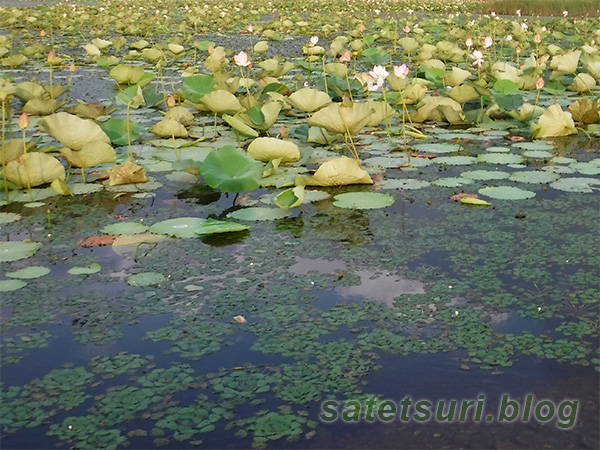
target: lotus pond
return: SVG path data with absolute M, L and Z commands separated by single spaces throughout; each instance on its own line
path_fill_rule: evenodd
M 471 14 L 470 2 L 318 2 L 299 2 L 162 1 L 133 2 L 60 2 L 44 5 L 20 1 L 0 8 L 0 100 L 2 108 L 2 188 L 0 204 L 1 392 L 2 448 L 598 448 L 600 353 L 598 347 L 600 182 L 599 127 L 600 31 L 597 18 L 503 16 Z M 577 420 L 566 430 L 554 420 L 450 423 L 438 421 L 328 423 L 318 420 L 323 400 L 474 400 L 484 394 L 486 412 L 496 412 L 504 394 L 522 403 L 530 393 L 539 401 L 578 400 Z

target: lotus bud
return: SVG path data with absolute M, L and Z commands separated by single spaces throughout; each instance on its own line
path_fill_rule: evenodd
M 75 63 L 73 62 L 72 62 L 69 67 L 69 71 L 72 72 L 74 72 L 76 69 Z
M 537 81 L 535 86 L 537 90 L 541 90 L 544 86 L 544 81 L 542 77 L 540 76 Z
M 28 117 L 27 113 L 22 113 L 19 119 L 18 124 L 19 128 L 24 129 L 26 129 L 29 125 L 30 121 L 29 120 L 29 115 Z
M 50 64 L 51 63 L 56 59 L 56 56 L 53 50 L 52 50 L 48 53 L 47 60 Z
M 361 24 L 363 23 L 359 24 L 358 29 L 361 33 L 365 31 L 365 28 L 363 24 Z
M 536 33 L 534 37 L 534 42 L 539 44 L 541 41 L 541 37 L 539 33 Z
M 247 30 L 249 33 L 253 33 L 254 29 L 253 25 L 251 24 L 249 24 L 247 28 Z
M 409 33 L 410 31 L 410 27 L 407 23 L 403 29 L 402 29 L 405 33 Z
M 483 48 L 487 48 L 491 46 L 493 44 L 493 40 L 492 40 L 491 36 L 487 36 L 484 40 L 483 44 Z
M 46 34 L 45 30 L 42 29 L 40 32 L 40 36 L 42 37 L 46 36 Z
M 469 48 L 473 46 L 473 42 L 471 38 L 472 37 L 468 37 L 465 42 L 465 45 Z
M 176 104 L 175 98 L 173 95 L 169 95 L 167 98 L 167 104 L 169 108 L 173 108 Z
M 517 46 L 515 50 L 517 54 L 520 54 L 521 53 L 521 49 L 520 46 Z
M 345 51 L 342 56 L 341 56 L 338 58 L 340 62 L 346 62 L 350 61 L 351 57 L 350 52 L 349 50 L 345 50 Z
M 210 44 L 207 50 L 209 54 L 212 54 L 214 51 L 214 46 L 211 44 Z

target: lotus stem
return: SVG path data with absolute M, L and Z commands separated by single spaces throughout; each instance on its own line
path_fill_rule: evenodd
M 328 93 L 327 74 L 325 70 L 325 54 L 323 54 L 322 59 L 322 63 L 323 75 L 325 92 L 327 95 Z
M 172 137 L 174 149 L 176 157 L 176 160 L 179 160 L 179 155 L 178 151 L 177 144 L 174 134 L 174 129 L 172 129 Z M 172 122 L 173 120 L 172 107 L 171 109 L 170 107 L 170 118 Z
M 241 77 L 244 82 L 246 89 L 247 94 L 249 99 L 250 99 L 251 95 L 250 95 L 248 82 L 246 82 L 246 79 L 243 72 L 243 67 L 239 65 Z M 249 68 L 249 72 L 248 79 L 250 76 L 250 70 Z
M 70 162 L 68 160 L 68 169 L 66 178 L 65 183 L 68 184 L 71 173 L 72 166 Z
M 132 163 L 133 161 L 133 155 L 131 143 L 130 126 L 130 109 L 133 102 L 133 100 L 132 100 L 127 103 L 126 125 L 127 130 L 127 137 L 129 156 Z
M 9 203 L 8 185 L 6 177 L 6 163 L 5 140 L 5 130 L 6 98 L 2 98 L 1 103 L 2 101 L 2 120 L 1 125 L 2 129 L 1 133 L 2 139 L 1 147 L 2 159 L 3 180 L 6 202 L 8 205 Z
M 390 126 L 388 114 L 387 115 L 388 106 L 385 88 L 385 86 L 382 90 L 382 95 L 384 103 L 384 121 L 388 138 L 392 144 L 392 142 L 393 142 L 390 131 Z
M 348 90 L 349 96 L 351 101 L 353 102 L 353 97 L 352 95 L 348 72 L 346 70 L 346 79 Z
M 214 128 L 213 139 L 216 139 L 217 137 L 217 114 L 215 111 L 214 116 Z
M 84 169 L 83 167 L 79 168 L 81 169 L 82 180 L 85 184 L 86 180 L 85 182 L 85 176 Z
M 22 131 L 23 148 L 23 152 L 25 159 L 26 170 L 27 176 L 27 189 L 31 200 L 33 201 L 33 198 L 31 188 L 31 182 L 30 171 L 29 167 L 27 150 L 26 145 L 26 130 L 24 127 Z
M 576 129 L 583 132 L 591 142 L 592 139 L 590 135 L 586 130 L 581 127 L 576 127 Z
M 346 133 L 344 133 L 344 137 L 346 146 L 350 149 L 352 155 L 356 160 L 360 162 L 360 159 L 348 127 L 346 122 L 343 117 L 343 116 L 340 111 L 340 116 L 346 130 Z M 348 145 L 348 137 L 349 138 L 351 145 L 351 149 Z
M 51 221 L 50 209 L 47 209 L 47 222 L 46 229 L 50 229 L 52 228 Z

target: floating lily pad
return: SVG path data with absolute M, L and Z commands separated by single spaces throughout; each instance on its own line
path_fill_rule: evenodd
M 561 177 L 557 174 L 552 172 L 544 171 L 519 171 L 511 174 L 509 178 L 510 180 L 525 183 L 536 184 L 540 183 L 543 184 L 552 182 L 557 180 Z
M 83 275 L 92 274 L 100 272 L 101 268 L 100 264 L 94 263 L 86 266 L 75 266 L 68 270 L 68 274 L 69 273 L 73 275 Z
M 111 224 L 104 227 L 100 230 L 100 232 L 111 235 L 137 234 L 146 232 L 149 227 L 142 224 L 138 222 L 121 222 L 119 223 Z
M 50 269 L 46 267 L 42 266 L 33 266 L 11 272 L 7 272 L 6 276 L 11 278 L 28 279 L 33 279 L 41 277 L 49 273 Z
M 508 147 L 494 146 L 490 146 L 492 147 L 487 147 L 485 150 L 489 152 L 498 153 L 505 153 L 510 152 L 510 148 Z
M 0 224 L 7 224 L 21 219 L 23 217 L 22 216 L 16 213 L 12 213 L 2 212 L 0 214 Z
M 554 157 L 553 153 L 543 150 L 528 150 L 523 153 L 523 156 L 534 159 L 548 159 Z
M 483 170 L 473 170 L 475 171 L 465 172 L 461 173 L 461 177 L 468 178 L 474 180 L 479 180 L 483 181 L 492 180 L 497 180 L 509 178 L 510 173 L 501 171 Z
M 138 274 L 127 277 L 127 283 L 132 286 L 151 286 L 160 284 L 166 280 L 165 276 L 159 273 L 153 272 L 143 272 Z
M 557 157 L 552 158 L 551 162 L 558 164 L 567 165 L 577 162 L 577 160 L 573 158 L 557 156 Z
M 310 203 L 325 200 L 331 197 L 331 194 L 328 193 L 324 191 L 316 190 L 305 190 L 304 193 L 304 203 Z
M 437 186 L 444 187 L 448 187 L 452 188 L 467 185 L 474 183 L 473 179 L 462 177 L 444 177 L 446 178 L 441 178 L 432 182 L 432 184 Z
M 0 281 L 0 292 L 10 292 L 15 291 L 22 288 L 27 285 L 27 283 L 23 281 L 19 280 L 4 280 Z
M 579 173 L 585 175 L 596 175 L 600 174 L 600 166 L 590 162 L 576 162 L 569 165 L 569 168 L 573 169 Z
M 412 146 L 413 149 L 424 153 L 432 153 L 437 154 L 457 152 L 461 150 L 461 146 L 457 144 L 445 143 L 432 143 L 430 144 L 425 143 Z
M 478 160 L 482 162 L 494 164 L 520 164 L 523 160 L 523 156 L 510 153 L 486 153 L 478 156 Z
M 24 206 L 28 208 L 37 208 L 45 206 L 45 203 L 43 202 L 29 202 L 31 203 L 26 203 Z
M 518 148 L 522 150 L 541 151 L 546 151 L 555 149 L 551 144 L 538 141 L 533 142 L 524 142 L 514 143 L 513 146 Z
M 552 188 L 563 191 L 570 192 L 592 193 L 595 189 L 597 190 L 600 184 L 600 180 L 592 178 L 580 177 L 572 177 L 568 178 L 563 178 L 556 181 L 550 184 Z
M 196 237 L 195 230 L 206 222 L 206 219 L 194 217 L 179 217 L 181 218 L 170 219 L 156 223 L 150 227 L 150 232 L 157 234 L 164 234 L 175 237 L 182 238 L 191 238 Z
M 369 158 L 363 161 L 365 165 L 370 166 L 380 166 L 386 168 L 394 168 L 408 163 L 408 159 L 406 155 L 402 155 L 398 157 L 387 157 L 381 156 Z
M 536 195 L 535 192 L 530 191 L 522 189 L 516 187 L 506 186 L 498 186 L 496 187 L 488 187 L 480 189 L 478 192 L 482 195 L 497 199 L 510 200 L 520 200 L 532 198 Z
M 35 254 L 36 252 L 42 245 L 41 243 L 25 240 L 27 241 L 0 241 L 0 262 L 8 262 L 15 261 L 27 258 Z
M 446 157 L 441 157 L 435 158 L 435 162 L 439 164 L 454 165 L 468 165 L 473 164 L 477 162 L 477 158 L 469 156 L 448 156 Z
M 251 207 L 237 210 L 227 214 L 227 217 L 239 220 L 254 221 L 262 221 L 279 219 L 287 217 L 291 215 L 291 211 L 278 208 L 258 207 Z
M 395 200 L 391 195 L 387 194 L 368 192 L 351 192 L 342 194 L 334 196 L 334 206 L 349 209 L 373 209 L 384 208 L 394 204 Z
M 397 189 L 410 190 L 421 189 L 426 187 L 430 185 L 431 183 L 425 180 L 413 179 L 387 179 L 377 184 L 380 189 Z
M 208 235 L 220 233 L 233 232 L 248 230 L 250 228 L 246 225 L 243 225 L 238 223 L 227 221 L 222 221 L 210 218 L 205 221 L 205 223 L 196 228 L 195 233 L 199 235 Z

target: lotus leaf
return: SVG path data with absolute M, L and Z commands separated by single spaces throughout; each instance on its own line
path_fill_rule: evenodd
M 476 99 L 480 97 L 479 93 L 470 85 L 461 85 L 453 88 L 448 94 L 448 96 L 457 102 L 462 104 L 468 101 Z
M 364 126 L 369 122 L 372 111 L 371 107 L 365 103 L 353 103 L 349 106 L 345 106 L 340 103 L 334 103 L 318 111 L 309 119 L 308 124 L 311 126 L 316 126 L 324 128 L 331 132 L 346 134 L 353 136 L 357 135 Z
M 170 219 L 156 223 L 150 227 L 150 233 L 163 234 L 174 237 L 181 238 L 191 238 L 195 237 L 195 230 L 206 222 L 206 219 L 195 217 L 178 217 L 180 218 Z
M 178 121 L 169 119 L 167 115 L 160 121 L 153 126 L 149 131 L 158 137 L 162 137 L 167 138 L 167 137 L 184 138 L 188 138 L 188 133 L 185 127 Z
M 100 50 L 96 45 L 92 44 L 86 44 L 83 48 L 88 55 L 93 58 L 95 57 L 99 57 L 101 55 L 101 51 Z
M 247 151 L 247 155 L 259 161 L 267 162 L 276 159 L 280 159 L 282 163 L 298 161 L 300 158 L 300 153 L 297 145 L 290 141 L 286 141 L 270 137 L 261 137 L 252 141 L 248 147 Z
M 183 106 L 175 106 L 166 113 L 165 117 L 179 122 L 186 127 L 192 126 L 194 123 L 194 115 L 190 110 Z
M 308 133 L 308 137 L 307 142 L 311 142 L 316 143 L 323 145 L 328 145 L 340 138 L 341 134 L 337 133 L 331 133 L 324 128 L 318 127 L 310 127 Z
M 109 115 L 112 112 L 117 108 L 115 104 L 108 105 L 108 106 L 90 103 L 92 104 L 89 104 L 78 100 L 78 104 L 69 108 L 66 108 L 65 111 L 69 113 L 77 116 L 84 119 L 91 119 L 95 120 L 101 117 Z
M 34 98 L 40 98 L 45 99 L 50 98 L 49 94 L 39 83 L 30 81 L 28 81 L 19 83 L 15 86 L 14 95 L 18 98 L 25 103 Z
M 134 66 L 126 64 L 120 64 L 111 69 L 109 75 L 119 84 L 125 84 L 132 85 L 137 83 L 144 74 L 144 69 L 139 66 Z
M 550 77 L 551 80 L 558 79 L 565 75 L 573 74 L 576 71 L 580 56 L 581 56 L 581 50 L 577 50 L 569 52 L 563 55 L 558 55 L 554 56 L 550 62 L 549 68 L 553 71 Z
M 143 272 L 138 274 L 127 277 L 127 283 L 132 286 L 153 286 L 158 285 L 166 281 L 166 277 L 160 273 L 152 272 Z
M 372 112 L 370 116 L 368 121 L 365 126 L 371 127 L 375 127 L 381 124 L 387 118 L 392 117 L 397 114 L 396 110 L 391 106 L 383 101 L 379 101 L 369 100 L 365 103 L 371 108 Z
M 110 145 L 110 139 L 97 124 L 90 120 L 80 118 L 74 115 L 64 112 L 59 112 L 46 117 L 39 121 L 39 128 L 49 134 L 66 147 L 76 151 L 81 150 L 86 143 L 97 141 L 105 142 Z
M 212 53 L 208 56 L 204 62 L 206 69 L 211 72 L 215 73 L 219 71 L 229 63 L 229 60 L 225 56 L 225 48 L 221 46 L 218 46 L 213 49 Z
M 0 61 L 0 65 L 4 66 L 5 67 L 14 68 L 19 66 L 23 64 L 28 61 L 28 59 L 25 55 L 21 54 L 14 54 L 16 55 L 12 55 L 5 58 L 1 58 Z
M 532 123 L 531 128 L 532 138 L 541 138 L 565 136 L 577 133 L 571 113 L 562 110 L 562 108 L 556 104 L 547 108 L 545 112 L 540 117 L 537 123 L 538 124 Z
M 232 146 L 225 146 L 210 153 L 206 158 L 201 168 L 201 175 L 210 187 L 226 192 L 231 192 L 238 193 L 252 190 L 257 188 L 262 177 L 263 165 L 259 162 Z
M 419 42 L 415 39 L 411 37 L 407 36 L 402 38 L 401 38 L 398 42 L 405 52 L 409 54 L 417 50 L 420 46 Z
M 510 80 L 517 84 L 518 76 L 518 69 L 514 66 L 508 63 L 504 62 L 496 62 L 491 69 L 493 76 L 498 80 Z
M 101 271 L 101 267 L 98 263 L 94 263 L 86 266 L 77 266 L 73 267 L 68 270 L 68 273 L 74 275 L 87 275 L 97 273 Z
M 520 164 L 524 160 L 522 156 L 510 153 L 490 153 L 486 154 L 481 154 L 476 158 L 481 161 L 486 163 L 497 164 Z
M 265 53 L 268 49 L 268 45 L 267 41 L 259 41 L 254 45 L 253 50 L 255 54 L 260 54 Z
M 116 153 L 110 144 L 100 141 L 85 143 L 81 150 L 77 151 L 74 151 L 68 148 L 64 148 L 60 150 L 61 155 L 68 161 L 71 166 L 85 168 L 92 167 L 104 163 L 112 163 L 116 162 Z
M 409 86 L 401 92 L 400 98 L 394 102 L 394 104 L 403 105 L 411 105 L 417 103 L 423 99 L 428 89 L 424 84 L 420 83 L 414 83 Z
M 196 75 L 187 77 L 182 86 L 181 90 L 185 98 L 193 102 L 197 102 L 204 96 L 212 91 L 215 84 L 215 78 L 209 75 Z
M 597 122 L 600 118 L 599 114 L 600 112 L 600 104 L 597 102 L 590 99 L 581 99 L 576 101 L 567 108 L 568 112 L 572 113 L 572 118 L 576 121 L 585 123 L 590 124 Z
M 126 123 L 126 120 L 116 118 L 112 118 L 107 121 L 100 123 L 100 126 L 114 144 L 118 146 L 123 146 L 138 139 L 144 131 L 140 126 L 130 121 Z
M 218 114 L 223 113 L 230 114 L 238 112 L 243 109 L 237 97 L 228 91 L 222 90 L 215 90 L 203 96 L 199 99 L 199 103 L 214 113 Z
M 22 188 L 29 186 L 33 187 L 52 182 L 57 178 L 65 179 L 65 170 L 61 163 L 54 157 L 48 154 L 35 152 L 33 153 L 23 154 L 16 159 L 6 164 L 5 171 L 6 177 L 9 181 Z
M 141 54 L 144 59 L 150 62 L 155 62 L 159 60 L 164 58 L 164 55 L 162 51 L 156 48 L 145 48 L 147 49 L 143 49 Z
M 235 116 L 248 125 L 262 131 L 267 131 L 275 124 L 282 107 L 282 101 L 273 100 L 264 104 L 259 111 L 261 115 L 262 122 L 253 120 L 249 115 L 250 110 L 246 111 L 246 113 L 240 113 Z
M 532 198 L 536 195 L 535 192 L 530 191 L 522 189 L 516 187 L 506 186 L 499 186 L 495 187 L 486 187 L 479 190 L 479 194 L 487 196 L 493 198 L 497 199 L 510 200 L 520 200 Z
M 287 217 L 291 214 L 291 211 L 277 208 L 259 207 L 252 207 L 250 208 L 242 208 L 227 214 L 227 217 L 239 220 L 254 221 L 261 221 L 281 219 Z
M 303 55 L 312 56 L 316 56 L 325 54 L 326 50 L 321 46 L 304 46 L 303 45 L 302 50 Z
M 509 178 L 510 180 L 524 183 L 537 184 L 544 184 L 553 182 L 559 179 L 561 177 L 554 173 L 546 171 L 519 171 L 511 174 Z
M 23 154 L 23 140 L 13 139 L 12 140 L 6 141 L 2 149 L 4 153 L 4 158 L 6 162 L 17 159 L 21 155 Z M 26 143 L 26 148 L 28 152 L 35 148 L 35 144 L 31 141 Z
M 329 63 L 324 65 L 324 71 L 329 74 L 334 74 L 343 79 L 345 79 L 348 75 L 348 70 L 346 64 L 345 64 L 338 62 L 332 62 L 334 63 Z
M 236 116 L 232 116 L 225 114 L 221 117 L 233 128 L 240 134 L 252 137 L 258 137 L 259 133 L 253 129 L 241 120 Z
M 514 110 L 508 112 L 509 116 L 523 123 L 525 123 L 537 118 L 544 113 L 544 108 L 534 105 L 527 103 L 523 103 L 518 111 Z
M 222 221 L 210 218 L 196 229 L 195 228 L 195 233 L 201 236 L 230 232 L 235 232 L 248 230 L 250 228 L 248 226 L 228 221 Z
M 137 50 L 142 50 L 150 46 L 150 44 L 148 41 L 141 39 L 143 40 L 139 40 L 130 44 L 129 47 L 134 49 Z
M 335 200 L 333 204 L 338 207 L 349 209 L 375 209 L 384 208 L 388 206 L 393 205 L 395 201 L 393 197 L 388 194 L 368 192 L 348 192 L 350 193 L 339 194 L 334 197 Z
M 50 273 L 50 269 L 46 267 L 42 266 L 31 266 L 26 268 L 11 272 L 7 272 L 6 276 L 11 278 L 26 279 L 35 279 L 43 276 Z
M 144 168 L 136 164 L 129 161 L 123 162 L 125 163 L 115 165 L 110 172 L 109 185 L 112 186 L 122 185 L 136 183 L 142 183 L 147 182 L 146 172 Z
M 465 204 L 471 206 L 491 206 L 491 203 L 481 199 L 470 197 L 462 197 L 460 200 L 461 204 Z
M 303 177 L 299 180 L 301 184 L 316 186 L 339 186 L 355 184 L 373 184 L 373 181 L 367 172 L 361 167 L 359 162 L 355 159 L 347 157 L 338 157 L 325 162 L 317 170 L 313 176 L 307 177 Z
M 11 262 L 27 258 L 34 255 L 42 245 L 41 243 L 26 240 L 22 241 L 0 241 L 0 262 Z
M 29 115 L 43 115 L 41 116 L 49 115 L 53 113 L 66 103 L 63 101 L 58 101 L 52 98 L 49 99 L 33 98 L 26 103 L 23 107 L 23 111 Z
M 572 84 L 568 88 L 569 90 L 574 91 L 581 93 L 587 92 L 591 93 L 596 86 L 596 81 L 593 77 L 586 73 L 579 73 L 573 80 Z
M 453 67 L 451 72 L 444 74 L 444 81 L 447 86 L 455 87 L 460 85 L 464 81 L 471 76 L 471 72 L 457 67 Z
M 491 180 L 496 180 L 509 178 L 511 174 L 507 172 L 495 170 L 494 171 L 490 170 L 472 170 L 474 171 L 464 172 L 460 174 L 462 178 L 463 177 L 473 180 L 482 180 L 486 181 Z
M 571 192 L 592 193 L 596 190 L 600 189 L 600 180 L 595 178 L 583 177 L 572 177 L 568 178 L 563 178 L 556 181 L 550 184 L 551 187 L 555 189 L 567 192 Z
M 181 45 L 172 43 L 169 43 L 167 46 L 168 50 L 174 54 L 174 55 L 178 55 L 182 53 L 185 49 L 186 48 Z
M 293 208 L 298 207 L 304 202 L 304 194 L 305 194 L 303 186 L 296 186 L 296 187 L 287 189 L 279 194 L 274 198 L 274 203 L 280 208 L 285 209 L 289 209 Z
M 111 224 L 99 229 L 101 233 L 112 235 L 139 234 L 143 233 L 147 231 L 149 227 L 142 224 L 138 222 L 120 222 L 118 223 Z
M 330 104 L 332 99 L 324 92 L 317 89 L 308 88 L 304 88 L 295 92 L 285 99 L 291 105 L 304 112 L 312 113 Z

